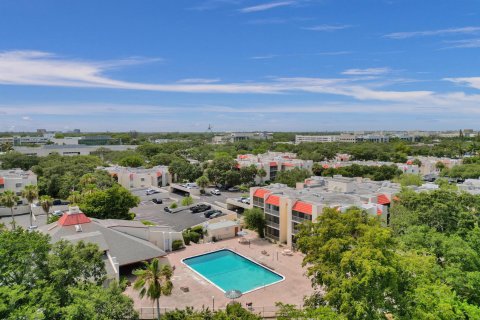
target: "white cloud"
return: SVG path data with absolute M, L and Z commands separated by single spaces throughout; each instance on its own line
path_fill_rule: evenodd
M 446 42 L 452 45 L 446 48 L 480 48 L 480 38 L 474 38 L 472 39 L 467 39 L 452 41 L 451 41 Z
M 186 79 L 182 79 L 177 81 L 177 83 L 191 83 L 202 84 L 211 83 L 215 83 L 220 81 L 220 79 L 216 78 L 215 79 L 201 78 L 188 78 Z
M 380 75 L 388 73 L 392 70 L 391 69 L 386 67 L 381 67 L 383 68 L 373 68 L 359 69 L 353 68 L 355 69 L 348 69 L 342 72 L 342 74 L 347 75 Z
M 28 116 L 24 116 L 23 115 L 22 120 L 28 121 L 33 120 Z
M 307 30 L 323 32 L 329 32 L 346 29 L 352 27 L 349 25 L 327 25 L 323 24 L 325 25 L 320 25 L 309 27 L 304 27 L 303 29 Z
M 466 85 L 473 88 L 478 89 L 480 89 L 480 77 L 463 77 L 461 78 L 444 78 L 444 80 L 459 84 Z
M 247 7 L 240 9 L 239 11 L 243 13 L 250 13 L 255 12 L 264 11 L 279 7 L 288 6 L 292 5 L 296 3 L 296 1 L 278 1 L 276 2 L 271 2 L 263 4 Z
M 472 34 L 480 32 L 480 27 L 472 26 L 467 26 L 469 27 L 454 28 L 434 30 L 422 31 L 403 32 L 399 32 L 391 33 L 384 35 L 384 37 L 394 39 L 403 39 L 415 37 L 434 36 L 442 36 L 460 34 Z

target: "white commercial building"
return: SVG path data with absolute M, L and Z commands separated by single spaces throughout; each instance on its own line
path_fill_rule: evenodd
M 171 181 L 167 166 L 156 166 L 148 169 L 144 168 L 135 168 L 116 166 L 101 168 L 99 168 L 108 172 L 116 180 L 123 186 L 128 189 L 144 188 L 157 187 L 163 187 L 168 185 Z

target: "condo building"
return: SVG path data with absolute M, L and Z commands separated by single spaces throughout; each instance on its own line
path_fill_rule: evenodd
M 0 170 L 0 194 L 7 190 L 13 191 L 19 196 L 21 195 L 22 191 L 26 185 L 37 185 L 37 176 L 31 171 L 24 171 L 20 169 L 13 169 L 9 170 Z
M 128 189 L 159 187 L 167 186 L 171 182 L 168 170 L 168 166 L 157 166 L 150 168 L 135 168 L 116 166 L 98 168 L 109 172 L 119 184 Z
M 401 190 L 400 185 L 386 181 L 377 182 L 364 178 L 348 178 L 340 176 L 332 177 L 312 177 L 299 184 L 294 189 L 282 184 L 274 184 L 264 187 L 254 187 L 249 190 L 253 206 L 263 210 L 266 218 L 266 237 L 284 244 L 290 247 L 295 247 L 295 236 L 301 223 L 307 221 L 315 221 L 321 215 L 324 208 L 335 208 L 342 212 L 351 207 L 355 206 L 363 209 L 373 215 L 381 216 L 385 222 L 389 223 L 389 208 L 395 194 Z
M 305 169 L 311 172 L 313 164 L 313 160 L 306 160 L 298 159 L 295 153 L 269 152 L 257 155 L 249 154 L 238 155 L 236 160 L 238 168 L 247 167 L 253 165 L 258 169 L 264 169 L 266 173 L 265 177 L 256 176 L 255 181 L 258 184 L 267 181 L 271 181 L 275 180 L 277 172 L 291 170 L 295 168 Z

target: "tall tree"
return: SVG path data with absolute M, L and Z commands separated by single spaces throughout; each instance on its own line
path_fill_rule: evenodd
M 14 230 L 16 226 L 13 210 L 13 207 L 15 207 L 20 199 L 14 192 L 10 190 L 5 190 L 0 196 L 0 203 L 4 206 L 8 208 L 10 208 L 12 221 L 12 226 Z
M 196 180 L 196 184 L 199 186 L 201 193 L 205 193 L 205 188 L 209 185 L 209 181 L 207 177 L 204 175 L 203 175 Z
M 47 217 L 47 223 L 49 220 L 49 213 L 51 208 L 53 204 L 53 198 L 47 195 L 44 195 L 40 197 L 40 202 L 41 206 Z
M 139 291 L 139 294 L 142 299 L 145 295 L 151 300 L 156 302 L 158 320 L 160 320 L 160 304 L 159 300 L 162 295 L 170 295 L 172 291 L 173 285 L 170 278 L 173 276 L 173 269 L 168 265 L 160 265 L 159 260 L 156 258 L 149 263 L 145 261 L 145 269 L 138 269 L 133 271 L 133 274 L 138 277 L 134 283 L 134 289 Z
M 267 173 L 265 169 L 264 168 L 260 168 L 257 173 L 260 178 L 260 184 L 263 184 L 264 180 L 264 179 L 267 175 Z
M 253 209 L 249 209 L 245 210 L 244 214 L 244 220 L 246 224 L 246 225 L 249 229 L 253 229 L 257 231 L 260 238 L 264 238 L 264 234 L 265 230 L 266 222 L 265 216 L 261 209 L 257 208 L 251 208 Z
M 30 209 L 30 226 L 32 226 L 33 222 L 33 212 L 32 205 L 35 199 L 37 199 L 39 194 L 38 191 L 38 187 L 35 185 L 26 185 L 23 191 L 22 192 L 22 197 L 26 199 L 28 201 Z

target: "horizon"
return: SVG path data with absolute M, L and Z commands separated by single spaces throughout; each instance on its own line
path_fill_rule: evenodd
M 397 1 L 377 0 L 369 2 L 298 0 L 218 0 L 159 2 L 150 0 L 141 2 L 89 1 L 74 4 L 53 0 L 39 2 L 7 0 L 0 4 L 0 131 L 27 132 L 34 128 L 67 131 L 77 128 L 85 132 L 206 132 L 210 123 L 217 132 L 256 132 L 403 131 L 454 131 L 465 128 L 476 128 L 480 118 L 480 79 L 479 68 L 480 29 L 478 5 L 475 0 L 458 1 Z

